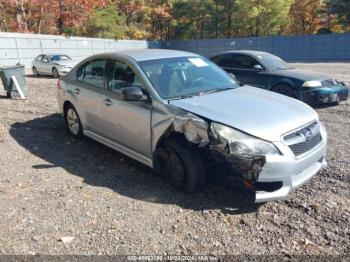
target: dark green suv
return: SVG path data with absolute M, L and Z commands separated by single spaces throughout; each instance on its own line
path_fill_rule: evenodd
M 239 51 L 229 51 L 221 53 L 212 57 L 211 60 L 228 72 L 233 74 L 237 80 L 244 84 L 255 86 L 283 94 L 303 101 L 309 104 L 314 105 L 325 103 L 333 103 L 348 99 L 349 90 L 344 83 L 336 80 L 326 75 L 311 71 L 303 70 L 294 68 L 280 58 L 269 53 L 257 51 Z

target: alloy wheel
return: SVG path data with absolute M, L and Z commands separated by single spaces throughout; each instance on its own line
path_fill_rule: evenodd
M 74 109 L 70 108 L 67 112 L 67 122 L 69 129 L 70 130 L 72 134 L 77 135 L 79 134 L 80 125 L 79 124 L 79 119 L 77 115 L 77 114 Z

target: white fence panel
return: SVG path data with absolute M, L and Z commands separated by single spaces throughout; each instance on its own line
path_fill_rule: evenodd
M 8 33 L 0 32 L 0 66 L 14 65 L 18 63 L 24 64 L 26 68 L 31 68 L 31 63 L 37 55 L 44 53 L 64 53 L 75 59 L 80 60 L 92 55 L 107 52 L 111 52 L 122 49 L 144 48 L 148 48 L 148 42 L 140 40 L 124 40 L 102 39 L 78 37 L 73 37 L 67 38 L 63 36 L 26 34 L 14 33 Z M 160 47 L 160 42 L 153 42 L 151 46 Z

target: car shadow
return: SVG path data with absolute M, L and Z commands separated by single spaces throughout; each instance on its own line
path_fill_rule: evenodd
M 172 204 L 188 209 L 200 211 L 218 209 L 227 214 L 238 214 L 256 212 L 261 205 L 254 204 L 254 193 L 242 188 L 236 184 L 228 182 L 228 178 L 215 174 L 201 193 L 190 195 L 175 190 L 162 178 L 154 174 L 153 170 L 107 147 L 88 138 L 76 139 L 70 136 L 66 130 L 63 120 L 58 113 L 44 117 L 34 119 L 26 122 L 14 123 L 10 129 L 10 134 L 20 145 L 33 154 L 46 161 L 48 163 L 31 166 L 35 169 L 46 169 L 59 167 L 64 169 L 71 174 L 82 177 L 85 183 L 93 186 L 109 188 L 121 195 L 142 201 L 157 203 Z
M 332 102 L 328 103 L 316 105 L 313 106 L 314 109 L 326 109 L 332 107 L 338 106 L 339 104 L 339 102 L 333 102 L 331 103 Z
M 11 99 L 6 95 L 0 95 L 0 99 Z
M 26 78 L 37 79 L 58 79 L 56 78 L 55 78 L 51 75 L 43 75 L 35 76 L 31 74 L 25 76 Z

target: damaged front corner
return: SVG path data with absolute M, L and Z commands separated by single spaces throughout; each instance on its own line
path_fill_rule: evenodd
M 186 140 L 201 147 L 205 146 L 209 144 L 208 125 L 206 121 L 201 118 L 197 116 L 182 110 L 168 107 L 169 112 L 166 115 L 162 112 L 157 111 L 153 112 L 152 117 L 152 152 L 154 152 L 160 139 L 169 135 L 173 132 L 181 133 L 185 136 Z M 171 112 L 172 117 L 168 117 L 170 112 Z
M 171 118 L 167 115 L 154 112 L 153 117 L 152 133 L 153 139 L 153 150 L 154 152 L 160 139 L 169 136 L 174 132 L 182 134 L 185 136 L 186 140 L 200 147 L 204 147 L 208 145 L 211 153 L 213 155 L 229 164 L 232 170 L 239 172 L 245 180 L 256 181 L 257 180 L 262 169 L 266 162 L 266 156 L 254 156 L 250 157 L 246 156 L 239 156 L 232 153 L 229 141 L 220 139 L 214 136 L 210 132 L 208 122 L 201 118 L 193 114 L 180 110 L 173 109 Z
M 208 123 L 204 120 L 192 114 L 188 113 L 188 114 L 177 116 L 173 119 L 173 123 L 174 131 L 178 132 L 179 133 L 183 133 L 185 137 L 188 141 L 192 143 L 197 144 L 201 147 L 205 146 L 209 144 L 208 125 Z
M 259 175 L 263 168 L 266 162 L 266 156 L 250 156 L 252 157 L 244 156 L 239 156 L 235 155 L 230 152 L 230 148 L 227 142 L 219 142 L 219 144 L 217 140 L 217 143 L 211 145 L 211 149 L 215 152 L 219 153 L 229 163 L 233 170 L 237 172 L 242 175 L 245 180 L 256 181 L 258 180 Z

